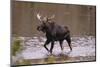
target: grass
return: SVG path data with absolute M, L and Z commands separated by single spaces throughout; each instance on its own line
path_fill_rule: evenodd
M 17 61 L 16 64 L 19 65 L 27 65 L 31 64 L 31 61 L 29 60 L 22 59 L 24 60 Z
M 47 62 L 48 63 L 55 63 L 55 59 L 57 59 L 55 57 L 51 55 L 51 56 L 48 57 Z
M 11 45 L 12 55 L 15 56 L 16 56 L 17 53 L 21 51 L 22 48 L 21 41 L 19 38 L 16 38 L 14 41 L 12 47 Z

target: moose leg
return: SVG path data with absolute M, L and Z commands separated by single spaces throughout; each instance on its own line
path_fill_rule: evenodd
M 44 45 L 45 49 L 49 52 L 49 49 L 45 46 L 51 42 L 48 40 L 47 39 Z
M 52 52 L 54 45 L 54 41 L 52 42 L 51 43 L 50 53 L 52 54 Z
M 62 45 L 63 41 L 59 41 L 61 49 L 62 51 L 63 49 Z
M 67 41 L 71 51 L 72 51 L 71 43 L 71 39 L 69 34 L 66 38 L 66 42 Z

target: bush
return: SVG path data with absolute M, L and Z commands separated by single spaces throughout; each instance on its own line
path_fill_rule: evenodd
M 21 46 L 22 48 L 21 41 L 22 40 L 16 39 L 15 39 L 11 47 L 13 57 L 14 56 L 18 53 L 17 52 L 21 51 Z

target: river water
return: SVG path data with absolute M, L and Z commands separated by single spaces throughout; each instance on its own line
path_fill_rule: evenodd
M 87 36 L 83 37 L 73 37 L 71 38 L 72 42 L 71 41 L 72 47 L 73 50 L 71 52 L 68 45 L 66 41 L 63 42 L 63 47 L 64 47 L 63 51 L 62 51 L 58 42 L 55 42 L 55 44 L 53 50 L 53 55 L 50 55 L 50 53 L 46 51 L 46 50 L 43 46 L 44 42 L 45 44 L 46 38 L 44 37 L 18 37 L 23 40 L 22 43 L 24 49 L 19 53 L 15 56 L 12 56 L 12 63 L 15 64 L 21 65 L 25 64 L 23 65 L 28 64 L 40 64 L 55 63 L 59 63 L 70 62 L 74 62 L 89 61 L 93 61 L 97 60 L 95 58 L 96 55 L 95 54 L 96 50 L 95 52 L 96 49 L 94 48 L 96 48 L 95 43 L 95 37 L 93 36 Z M 49 44 L 46 46 L 50 49 L 51 44 Z M 25 63 L 22 61 L 26 61 Z M 27 63 L 28 62 L 30 63 Z

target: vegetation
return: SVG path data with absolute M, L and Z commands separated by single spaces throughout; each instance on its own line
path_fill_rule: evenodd
M 11 47 L 13 57 L 14 56 L 16 56 L 17 52 L 20 52 L 22 48 L 21 41 L 20 39 L 16 38 L 13 43 Z
M 22 59 L 24 60 L 20 60 L 15 63 L 18 65 L 27 65 L 31 64 L 31 61 L 29 60 Z
M 55 57 L 51 55 L 51 56 L 48 57 L 46 61 L 46 63 L 55 63 L 56 59 Z

